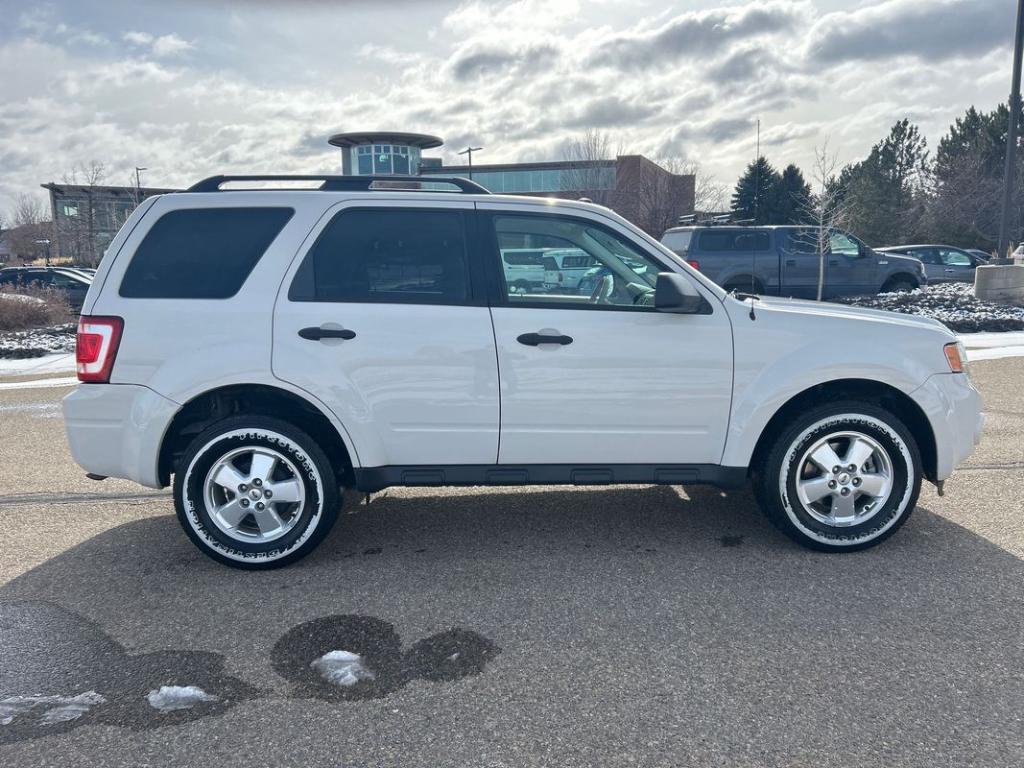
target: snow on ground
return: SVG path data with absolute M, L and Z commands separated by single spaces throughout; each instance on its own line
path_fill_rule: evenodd
M 41 725 L 52 725 L 77 719 L 87 712 L 92 706 L 105 703 L 107 699 L 93 690 L 74 696 L 12 696 L 0 700 L 0 725 L 9 725 L 17 718 L 38 709 L 45 710 L 39 719 Z
M 1024 308 L 978 300 L 973 293 L 973 285 L 968 283 L 945 283 L 931 285 L 913 291 L 881 294 L 874 296 L 844 297 L 835 299 L 838 303 L 934 318 L 942 322 L 956 333 L 1024 331 Z
M 50 388 L 55 387 L 65 387 L 77 385 L 78 381 L 76 377 L 51 377 L 24 381 L 0 382 L 0 391 L 4 390 Z
M 206 693 L 203 689 L 196 686 L 162 686 L 157 690 L 151 690 L 147 696 L 147 700 L 152 707 L 163 713 L 192 708 L 199 703 L 219 701 L 218 697 Z
M 1011 332 L 973 333 L 957 334 L 960 340 L 966 348 L 968 361 L 972 361 L 1013 357 L 1024 357 L 1024 331 Z
M 75 348 L 76 325 L 70 323 L 48 328 L 35 329 L 24 331 L 10 331 L 0 332 L 0 360 L 39 358 L 56 353 L 73 353 Z
M 374 673 L 362 663 L 362 659 L 360 655 L 343 650 L 335 650 L 327 653 L 312 662 L 310 666 L 331 684 L 347 687 L 351 686 L 362 680 L 371 680 L 376 679 Z
M 9 375 L 49 374 L 56 373 L 74 372 L 76 368 L 75 355 L 71 353 L 48 354 L 41 357 L 14 359 L 7 359 L 0 357 L 0 376 Z

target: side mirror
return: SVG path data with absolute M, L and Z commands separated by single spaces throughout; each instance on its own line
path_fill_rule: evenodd
M 685 314 L 695 314 L 702 313 L 706 304 L 705 300 L 692 284 L 684 277 L 678 274 L 669 272 L 660 272 L 657 277 L 655 292 L 655 309 L 662 312 Z

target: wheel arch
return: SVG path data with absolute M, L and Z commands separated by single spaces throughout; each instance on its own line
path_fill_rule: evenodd
M 311 436 L 327 455 L 341 484 L 347 486 L 354 482 L 355 452 L 349 445 L 343 432 L 318 405 L 299 394 L 279 387 L 263 384 L 230 384 L 207 390 L 191 398 L 177 412 L 168 425 L 161 442 L 158 463 L 158 476 L 162 485 L 168 485 L 176 463 L 194 437 L 208 427 L 228 417 L 246 414 L 272 416 L 293 424 Z
M 911 273 L 907 272 L 897 272 L 887 276 L 879 292 L 884 292 L 886 287 L 898 283 L 905 282 L 911 284 L 914 288 L 918 288 L 922 285 L 919 278 Z
M 907 427 L 917 444 L 921 455 L 925 477 L 933 481 L 937 475 L 937 448 L 935 434 L 926 414 L 910 396 L 893 386 L 874 380 L 847 378 L 823 382 L 807 388 L 793 396 L 777 409 L 760 433 L 749 462 L 750 472 L 757 472 L 774 442 L 793 418 L 808 407 L 842 399 L 858 400 L 881 406 L 896 415 Z

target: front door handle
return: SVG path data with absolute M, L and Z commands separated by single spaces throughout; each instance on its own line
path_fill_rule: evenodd
M 541 344 L 550 344 L 567 345 L 573 343 L 573 338 L 566 335 L 549 335 L 534 333 L 526 333 L 517 337 L 517 341 L 522 344 L 530 346 L 537 346 Z
M 835 259 L 831 259 L 828 263 L 832 266 L 837 266 L 839 265 L 839 261 Z
M 301 338 L 309 340 L 336 339 L 350 340 L 356 338 L 356 334 L 353 330 L 316 327 L 307 327 L 298 331 L 298 334 Z
M 785 265 L 788 266 L 795 267 L 796 265 L 796 260 L 794 259 L 788 259 L 785 261 Z

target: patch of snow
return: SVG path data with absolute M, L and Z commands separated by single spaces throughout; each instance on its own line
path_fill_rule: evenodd
M 957 334 L 959 339 L 966 348 L 968 361 L 996 359 L 1024 356 L 1024 331 L 1006 332 Z
M 351 686 L 362 680 L 371 680 L 376 679 L 374 673 L 362 663 L 362 659 L 360 655 L 343 650 L 335 650 L 327 653 L 312 662 L 310 666 L 331 684 L 347 687 Z
M 0 382 L 0 390 L 30 389 L 60 387 L 73 386 L 78 384 L 77 377 L 54 377 L 52 378 L 36 379 L 24 381 L 6 382 Z
M 209 694 L 197 686 L 161 686 L 160 689 L 150 691 L 146 698 L 151 706 L 162 713 L 188 709 L 200 703 L 218 701 L 218 697 Z
M 0 375 L 17 375 L 74 372 L 76 368 L 75 354 L 71 352 L 60 352 L 37 357 L 12 359 L 0 358 Z
M 974 296 L 972 283 L 940 283 L 912 291 L 879 294 L 875 296 L 843 297 L 835 299 L 839 303 L 933 318 L 943 323 L 955 332 L 963 333 L 986 332 L 1004 332 L 1024 330 L 1024 307 L 992 303 L 979 300 Z
M 74 353 L 77 325 L 72 323 L 47 328 L 34 329 L 23 331 L 10 331 L 0 332 L 0 359 L 24 359 L 39 358 L 56 353 Z
M 41 696 L 12 696 L 0 700 L 0 725 L 9 725 L 18 717 L 38 709 L 46 709 L 38 721 L 43 725 L 53 725 L 78 719 L 93 706 L 106 703 L 106 698 L 92 690 L 75 696 L 61 696 L 57 695 Z
M 59 403 L 29 403 L 9 405 L 0 403 L 0 414 L 7 413 L 26 413 L 31 414 L 36 418 L 58 418 L 61 414 Z

